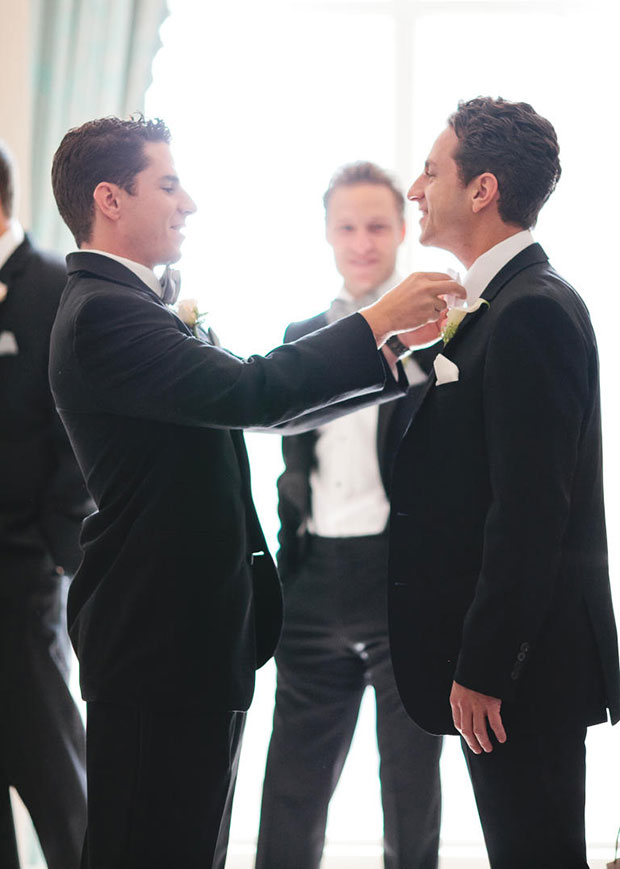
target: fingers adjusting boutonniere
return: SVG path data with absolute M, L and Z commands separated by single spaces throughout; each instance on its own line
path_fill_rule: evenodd
M 465 309 L 459 308 L 452 308 L 449 312 L 441 335 L 444 346 L 453 338 L 465 316 L 474 312 L 483 306 L 489 307 L 490 303 L 486 299 L 478 298 L 472 305 Z
M 203 324 L 209 312 L 200 312 L 197 299 L 183 299 L 178 302 L 176 306 L 176 312 L 179 317 L 190 329 L 195 337 L 199 337 L 199 331 L 203 328 Z

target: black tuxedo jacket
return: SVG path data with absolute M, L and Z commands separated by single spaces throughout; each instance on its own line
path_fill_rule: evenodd
M 205 703 L 224 709 L 247 709 L 253 692 L 254 669 L 272 655 L 281 627 L 281 604 L 278 580 L 252 503 L 247 458 L 240 427 L 269 427 L 315 408 L 342 400 L 357 392 L 376 393 L 384 387 L 386 374 L 368 325 L 356 314 L 313 336 L 248 360 L 196 339 L 168 307 L 130 271 L 112 259 L 85 251 L 68 256 L 69 278 L 51 337 L 50 375 L 56 403 L 98 509 L 85 523 L 81 540 L 85 555 L 69 592 L 69 627 L 80 662 L 82 694 L 88 700 Z
M 304 554 L 306 538 L 304 530 L 311 511 L 310 473 L 316 464 L 315 447 L 317 436 L 316 429 L 283 438 L 282 449 L 285 469 L 278 480 L 278 509 L 280 521 L 280 528 L 278 536 L 279 548 L 277 555 L 278 567 L 283 581 L 299 567 Z M 381 477 L 386 494 L 389 498 L 392 465 L 395 453 L 395 445 L 391 429 L 391 423 L 395 413 L 405 401 L 405 397 L 382 402 L 379 407 L 376 445 Z M 328 322 L 326 311 L 311 318 L 290 324 L 285 333 L 284 340 L 290 342 L 326 326 Z M 418 363 L 427 372 L 432 366 L 432 360 L 437 352 L 436 348 L 418 352 L 416 356 Z M 408 411 L 414 413 L 417 401 L 423 394 L 422 387 L 417 386 L 410 389 L 406 399 Z M 349 408 L 352 412 L 360 406 L 360 399 L 354 398 L 349 401 Z M 402 387 L 407 389 L 407 382 L 403 373 L 399 371 Z
M 617 637 L 610 595 L 603 499 L 598 361 L 594 335 L 586 308 L 574 290 L 552 269 L 540 245 L 532 245 L 518 255 L 491 281 L 483 296 L 490 304 L 467 316 L 442 353 L 459 367 L 459 381 L 438 386 L 433 383 L 401 444 L 395 465 L 392 493 L 389 600 L 392 655 L 398 686 L 409 714 L 424 728 L 435 733 L 454 733 L 448 699 L 453 679 L 471 689 L 503 699 L 502 714 L 510 732 L 590 724 L 605 720 L 607 707 L 614 723 L 620 716 Z
M 36 249 L 27 237 L 0 268 L 0 281 L 7 286 L 7 296 L 0 304 L 0 333 L 9 333 L 14 337 L 17 353 L 0 353 L 0 595 L 26 595 L 61 565 L 69 575 L 76 569 L 80 559 L 78 540 L 81 521 L 92 506 L 64 429 L 56 413 L 48 381 L 48 363 L 50 334 L 66 278 L 65 264 L 60 258 Z

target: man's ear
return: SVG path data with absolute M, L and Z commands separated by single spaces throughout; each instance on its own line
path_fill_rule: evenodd
M 474 213 L 478 213 L 491 204 L 499 200 L 499 186 L 496 176 L 489 172 L 485 172 L 473 179 L 471 183 L 471 197 L 472 209 Z
M 93 197 L 95 205 L 104 216 L 111 220 L 118 220 L 120 213 L 121 198 L 120 195 L 120 188 L 115 184 L 107 182 L 100 182 L 93 192 Z

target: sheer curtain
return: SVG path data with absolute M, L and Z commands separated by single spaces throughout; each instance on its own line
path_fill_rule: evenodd
M 32 122 L 32 229 L 39 244 L 65 251 L 72 246 L 71 237 L 58 216 L 52 196 L 49 180 L 52 156 L 66 130 L 92 118 L 112 114 L 124 116 L 143 109 L 145 92 L 150 82 L 153 57 L 160 45 L 159 29 L 168 12 L 165 0 L 32 0 L 33 43 L 32 64 L 33 111 Z

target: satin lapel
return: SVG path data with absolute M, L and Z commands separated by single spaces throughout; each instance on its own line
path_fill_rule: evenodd
M 484 291 L 481 297 L 490 304 L 506 284 L 510 282 L 515 276 L 525 269 L 534 265 L 548 262 L 548 258 L 540 245 L 536 243 L 527 247 L 505 265 L 490 282 Z M 447 351 L 445 355 L 449 355 L 449 352 L 462 337 L 485 313 L 489 306 L 483 304 L 478 310 L 465 316 L 451 340 L 445 346 Z
M 27 235 L 24 239 L 8 258 L 0 269 L 0 281 L 8 286 L 19 272 L 28 259 L 32 246 Z
M 426 382 L 416 389 L 409 390 L 406 396 L 398 402 L 399 406 L 394 422 L 394 430 L 391 435 L 393 439 L 392 441 L 397 449 L 402 440 L 406 435 L 417 411 L 423 404 L 431 388 L 436 383 L 436 376 L 434 370 L 428 375 Z

